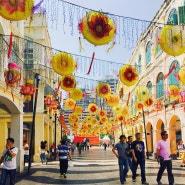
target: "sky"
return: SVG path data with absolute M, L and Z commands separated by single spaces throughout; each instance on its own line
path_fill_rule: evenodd
M 78 22 L 75 21 L 75 17 L 70 19 L 72 22 L 74 31 L 73 36 L 71 33 L 71 27 L 67 24 L 71 23 L 65 23 L 65 26 L 63 24 L 63 14 L 59 8 L 57 26 L 53 25 L 50 27 L 49 32 L 51 37 L 52 47 L 70 53 L 85 56 L 91 57 L 93 52 L 95 52 L 95 58 L 111 61 L 122 63 L 126 63 L 130 56 L 132 52 L 132 48 L 125 47 L 121 40 L 116 39 L 116 45 L 112 48 L 108 54 L 106 51 L 110 46 L 104 45 L 106 46 L 97 46 L 95 47 L 91 44 L 86 41 L 85 42 L 82 36 L 82 45 L 84 51 L 80 52 L 79 41 L 79 34 L 77 28 Z M 97 11 L 101 11 L 126 17 L 130 17 L 138 19 L 151 21 L 152 19 L 160 8 L 164 0 L 155 0 L 151 1 L 147 0 L 65 0 L 68 2 Z M 65 20 L 67 22 L 68 13 L 67 13 Z M 65 34 L 64 31 L 64 27 L 65 27 Z

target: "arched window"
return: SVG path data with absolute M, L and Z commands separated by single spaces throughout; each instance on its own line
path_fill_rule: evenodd
M 138 60 L 138 74 L 141 74 L 142 70 L 142 69 L 141 66 L 142 68 L 141 63 L 141 55 L 139 55 Z
M 173 68 L 174 68 L 170 75 L 168 77 L 168 83 L 169 87 L 171 85 L 177 85 L 179 88 L 179 82 L 176 76 L 178 75 L 180 69 L 180 65 L 178 61 L 177 62 L 176 60 L 172 62 L 170 66 L 169 71 Z M 175 69 L 174 67 L 175 65 Z
M 178 17 L 176 8 L 173 8 L 170 12 L 168 17 L 167 24 L 172 25 L 178 25 Z
M 162 72 L 160 72 L 157 77 L 156 88 L 156 98 L 160 98 L 164 96 L 164 76 Z
M 26 37 L 24 48 L 24 69 L 33 69 L 33 64 L 34 66 L 33 61 L 33 39 L 32 39 L 28 37 Z
M 148 65 L 150 63 L 151 59 L 151 42 L 148 42 L 147 46 L 146 47 L 146 65 Z
M 148 80 L 147 87 L 150 93 L 152 93 L 152 83 L 153 82 L 149 81 Z

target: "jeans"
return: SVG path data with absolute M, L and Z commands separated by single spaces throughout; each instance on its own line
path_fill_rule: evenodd
M 60 173 L 61 175 L 65 173 L 66 174 L 67 173 L 68 165 L 68 159 L 60 159 Z
M 172 161 L 170 160 L 166 160 L 162 162 L 160 162 L 160 167 L 157 175 L 157 179 L 155 180 L 160 181 L 162 177 L 162 175 L 163 173 L 166 168 L 167 168 L 168 177 L 169 185 L 173 185 L 174 183 L 174 177 L 172 173 Z
M 129 165 L 128 160 L 127 158 L 119 158 L 118 160 L 119 168 L 120 178 L 120 182 L 123 184 L 125 180 L 125 177 L 129 169 Z M 124 165 L 124 169 L 123 167 Z
M 15 179 L 16 169 L 11 170 L 3 169 L 2 168 L 1 180 L 0 185 L 5 185 L 6 183 L 6 181 L 9 174 L 10 177 L 10 185 L 14 185 L 15 183 Z
M 130 157 L 128 157 L 128 161 L 130 170 L 132 171 L 132 158 Z
M 47 159 L 45 153 L 41 153 L 40 155 L 40 159 L 42 163 L 45 162 L 47 163 Z
M 133 158 L 132 163 L 132 179 L 136 179 L 136 173 L 138 165 L 139 164 L 140 165 L 141 173 L 141 179 L 142 183 L 145 182 L 146 182 L 145 169 L 145 159 L 138 160 L 136 163 Z

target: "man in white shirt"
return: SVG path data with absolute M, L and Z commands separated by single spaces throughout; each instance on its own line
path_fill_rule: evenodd
M 1 180 L 0 185 L 5 185 L 6 183 L 6 181 L 9 174 L 10 177 L 10 185 L 14 185 L 15 183 L 16 166 L 16 156 L 18 152 L 18 148 L 16 147 L 14 147 L 14 139 L 12 138 L 8 138 L 7 141 L 6 147 L 3 151 L 3 154 L 0 160 L 0 165 L 3 161 L 3 167 L 1 176 Z
M 29 162 L 29 146 L 26 140 L 23 141 L 24 157 L 24 165 L 25 167 L 25 163 L 28 162 Z

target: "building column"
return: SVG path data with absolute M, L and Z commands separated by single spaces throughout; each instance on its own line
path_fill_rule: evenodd
M 157 134 L 156 130 L 153 130 L 153 134 L 152 132 L 153 136 L 153 152 L 154 156 L 153 154 L 154 158 L 155 160 L 156 158 L 156 151 L 157 143 L 157 139 L 156 134 Z
M 17 169 L 20 173 L 21 172 L 24 170 L 24 158 L 23 141 L 23 114 L 11 114 L 11 123 L 10 127 L 11 125 L 10 137 L 14 138 L 15 142 L 14 144 L 17 148 L 18 146 L 18 153 L 16 158 L 17 162 Z

